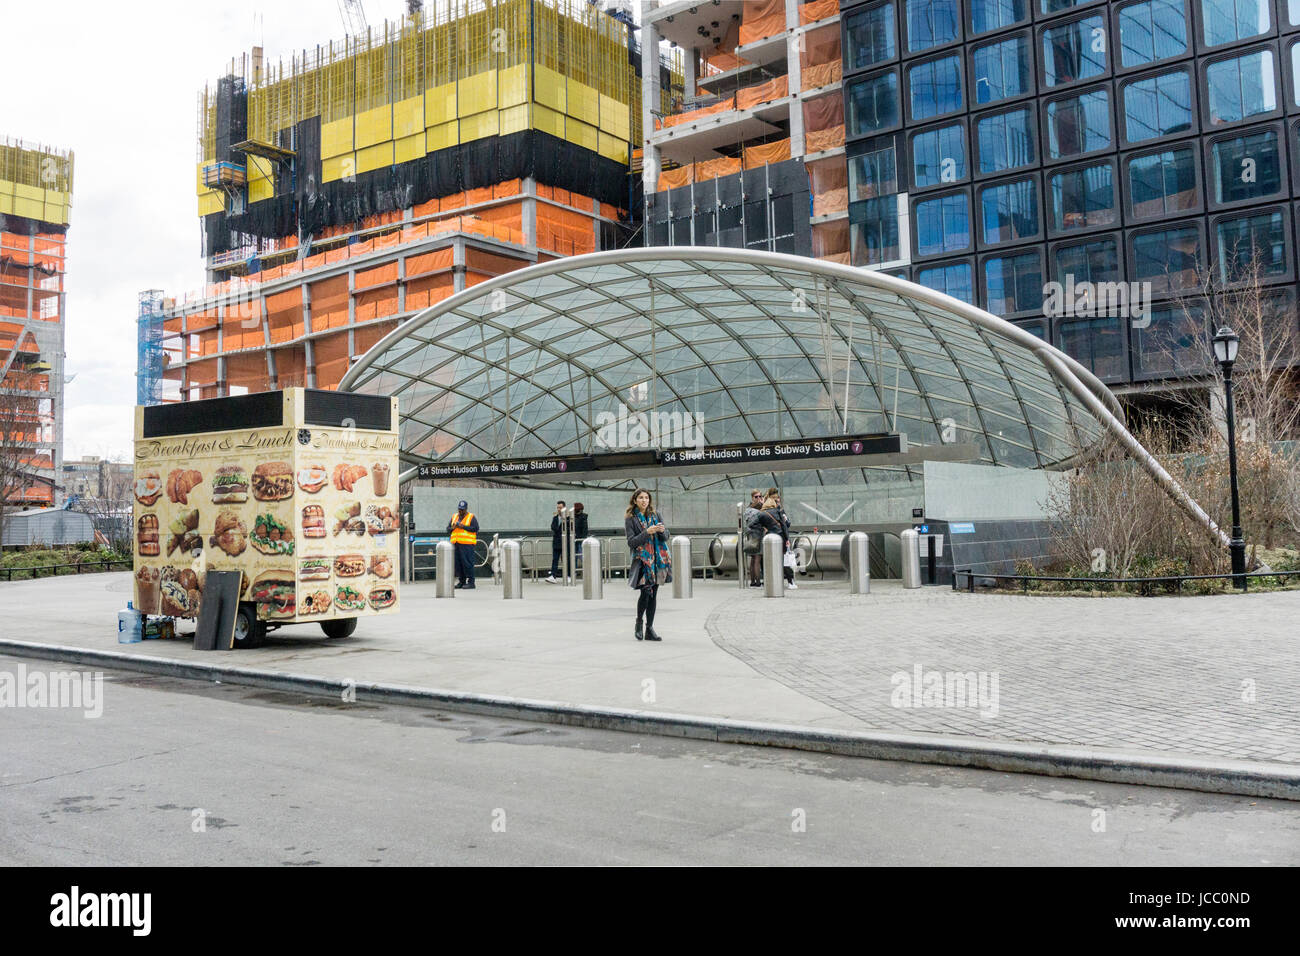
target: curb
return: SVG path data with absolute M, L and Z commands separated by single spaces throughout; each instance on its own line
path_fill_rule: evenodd
M 388 704 L 579 727 L 888 760 L 1268 798 L 1300 801 L 1300 766 L 1279 763 L 1211 759 L 1192 756 L 1025 743 L 940 735 L 821 730 L 805 727 L 592 706 L 375 683 L 364 683 L 285 672 L 186 662 L 167 658 L 0 639 L 0 654 L 100 667 L 189 680 L 231 684 L 338 698 L 351 691 L 357 702 Z

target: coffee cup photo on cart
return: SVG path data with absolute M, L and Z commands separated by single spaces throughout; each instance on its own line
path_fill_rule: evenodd
M 234 647 L 256 646 L 271 628 L 316 622 L 330 638 L 350 636 L 361 617 L 398 612 L 400 509 L 394 476 L 398 471 L 397 399 L 294 387 L 280 391 L 135 408 L 134 500 L 134 611 L 144 616 L 198 619 L 207 571 L 241 571 L 238 609 L 234 622 Z

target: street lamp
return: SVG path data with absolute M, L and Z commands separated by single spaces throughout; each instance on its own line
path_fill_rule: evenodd
M 1232 512 L 1232 525 L 1230 545 L 1231 566 L 1235 585 L 1243 590 L 1246 586 L 1245 573 L 1246 569 L 1244 540 L 1240 519 L 1234 413 L 1231 371 L 1238 354 L 1239 336 L 1231 329 L 1223 325 L 1212 339 L 1215 356 L 1223 371 L 1226 421 L 1227 422 Z

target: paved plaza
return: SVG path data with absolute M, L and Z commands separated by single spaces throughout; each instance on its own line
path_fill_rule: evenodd
M 315 626 L 284 627 L 261 648 L 227 653 L 194 651 L 187 639 L 116 645 L 116 614 L 131 594 L 128 573 L 5 583 L 6 638 L 367 682 L 381 682 L 440 690 L 841 730 L 879 730 L 1300 763 L 1300 668 L 1294 639 L 1300 592 L 1177 598 L 1075 598 L 955 593 L 943 587 L 906 592 L 895 582 L 874 582 L 871 595 L 850 597 L 843 583 L 807 583 L 778 600 L 727 582 L 696 581 L 692 600 L 674 601 L 663 592 L 656 627 L 666 638 L 660 645 L 637 643 L 632 636 L 634 595 L 619 581 L 607 583 L 603 601 L 583 602 L 581 589 L 526 582 L 523 600 L 506 602 L 489 582 L 449 600 L 435 600 L 432 583 L 405 585 L 398 616 L 363 619 L 353 638 L 327 641 Z M 902 691 L 969 676 L 971 697 Z

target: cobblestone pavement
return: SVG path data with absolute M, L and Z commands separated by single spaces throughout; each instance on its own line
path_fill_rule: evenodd
M 860 720 L 869 728 L 902 732 L 954 733 L 981 737 L 1300 763 L 1300 592 L 1177 598 L 1077 598 L 953 593 L 944 587 L 905 591 L 892 582 L 873 582 L 873 594 L 858 597 L 820 587 L 803 587 L 779 600 L 762 598 L 761 592 L 740 594 L 716 607 L 705 625 L 716 644 L 767 676 Z M 986 704 L 992 701 L 996 673 L 996 706 L 962 706 L 957 686 L 947 706 L 898 707 L 920 667 L 922 688 L 932 672 L 985 672 Z

